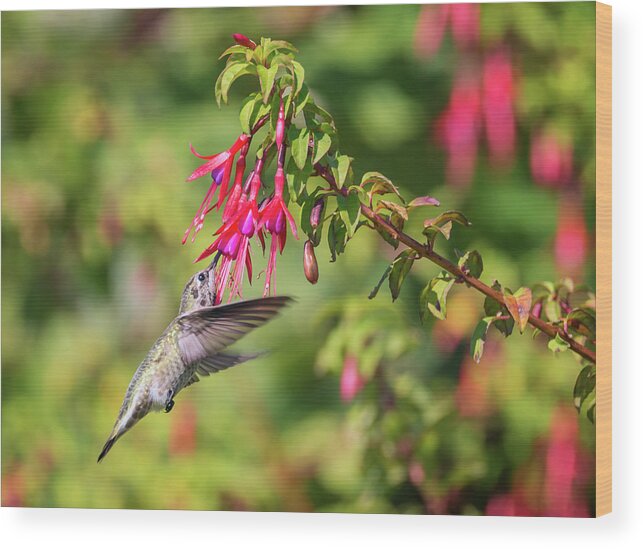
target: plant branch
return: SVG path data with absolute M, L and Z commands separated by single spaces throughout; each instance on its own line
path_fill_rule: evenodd
M 368 206 L 361 204 L 361 211 L 362 215 L 400 242 L 416 252 L 420 256 L 427 259 L 455 276 L 457 280 L 463 281 L 483 294 L 493 299 L 503 306 L 505 305 L 503 294 L 474 277 L 464 272 L 456 265 L 427 246 L 422 244 L 407 234 L 399 230 L 380 216 Z M 528 322 L 551 338 L 558 336 L 569 344 L 570 347 L 575 353 L 596 364 L 596 356 L 594 352 L 580 344 L 568 335 L 561 329 L 537 317 L 530 313 Z M 348 196 L 348 189 L 339 188 L 332 173 L 326 167 L 316 164 L 317 172 L 328 182 L 335 193 Z

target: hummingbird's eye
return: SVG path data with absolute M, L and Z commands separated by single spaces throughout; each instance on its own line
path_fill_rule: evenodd
M 204 281 L 206 277 L 204 273 L 200 273 L 198 276 L 198 280 L 201 282 L 203 282 Z

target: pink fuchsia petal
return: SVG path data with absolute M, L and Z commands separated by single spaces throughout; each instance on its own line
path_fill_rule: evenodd
M 429 58 L 433 57 L 441 45 L 444 35 L 448 19 L 450 5 L 444 5 L 439 6 L 433 5 L 423 5 L 421 10 L 415 30 L 414 43 L 415 52 L 418 57 L 425 58 Z
M 493 163 L 501 166 L 509 164 L 513 158 L 515 143 L 515 119 L 513 105 L 514 95 L 513 70 L 509 54 L 503 50 L 498 50 L 485 58 L 483 70 L 483 108 L 486 136 Z
M 559 210 L 559 217 L 555 240 L 555 257 L 557 266 L 562 275 L 573 276 L 580 274 L 584 265 L 587 254 L 589 237 L 582 211 L 579 205 L 580 197 L 574 194 L 570 194 L 562 198 Z
M 479 41 L 480 27 L 480 9 L 477 3 L 463 3 L 461 4 L 453 4 L 450 6 L 451 26 L 453 37 L 456 44 L 460 49 L 466 49 L 476 45 Z
M 342 400 L 347 402 L 352 400 L 362 389 L 365 385 L 365 381 L 360 374 L 358 367 L 358 361 L 356 357 L 349 355 L 345 359 L 340 381 L 340 393 Z
M 231 158 L 230 152 L 226 151 L 215 156 L 211 158 L 211 160 L 200 166 L 195 170 L 192 173 L 185 181 L 192 181 L 205 175 L 211 173 L 215 169 L 222 165 Z
M 560 187 L 564 186 L 570 182 L 572 176 L 573 162 L 573 150 L 570 144 L 564 142 L 553 133 L 542 132 L 532 137 L 530 153 L 530 163 L 531 173 L 534 181 L 540 185 L 547 187 Z

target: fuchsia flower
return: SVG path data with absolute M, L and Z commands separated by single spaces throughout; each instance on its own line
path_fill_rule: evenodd
M 279 247 L 279 252 L 282 253 L 285 246 L 287 234 L 286 227 L 286 220 L 288 221 L 292 233 L 295 238 L 298 238 L 297 230 L 295 222 L 292 216 L 288 210 L 283 199 L 283 193 L 285 178 L 283 168 L 279 165 L 275 177 L 275 188 L 274 195 L 266 203 L 261 212 L 261 228 L 271 235 L 271 243 L 265 281 L 264 296 L 269 294 L 271 286 L 274 285 L 273 279 L 276 262 L 277 246 Z
M 492 162 L 501 166 L 507 165 L 513 158 L 515 139 L 515 120 L 513 107 L 514 95 L 514 81 L 512 65 L 508 52 L 499 49 L 485 58 L 483 69 L 482 92 L 482 107 L 487 141 Z
M 532 137 L 530 156 L 530 165 L 532 176 L 537 184 L 547 187 L 560 187 L 564 186 L 570 182 L 572 176 L 573 162 L 573 151 L 571 145 L 563 142 L 553 133 L 548 133 L 542 132 Z
M 468 71 L 460 71 L 454 84 L 448 106 L 436 123 L 436 136 L 441 145 L 446 149 L 448 157 L 447 164 L 447 177 L 448 181 L 458 186 L 465 186 L 470 183 L 474 172 L 476 161 L 480 128 L 480 101 L 479 84 L 475 74 Z
M 210 206 L 217 190 L 220 189 L 219 198 L 216 205 L 217 210 L 220 208 L 227 194 L 229 182 L 235 155 L 245 146 L 249 139 L 248 135 L 242 134 L 229 149 L 220 153 L 210 156 L 203 156 L 197 153 L 190 144 L 190 150 L 196 156 L 202 159 L 207 159 L 208 161 L 197 168 L 187 179 L 187 181 L 192 181 L 209 173 L 213 179 L 210 187 L 207 192 L 205 197 L 186 232 L 182 242 L 185 243 L 193 227 L 194 229 L 193 241 L 197 233 L 202 229 L 205 217 L 210 210 Z
M 359 371 L 358 359 L 350 354 L 345 358 L 340 381 L 340 397 L 346 402 L 351 401 L 363 388 L 366 382 Z
M 474 46 L 479 42 L 480 10 L 478 5 L 473 3 L 462 3 L 460 4 L 427 5 L 422 7 L 415 32 L 415 51 L 418 56 L 429 58 L 433 56 L 441 46 L 447 26 L 450 25 L 454 41 L 459 49 L 465 50 Z

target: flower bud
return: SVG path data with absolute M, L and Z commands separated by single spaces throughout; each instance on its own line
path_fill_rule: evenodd
M 310 218 L 310 224 L 313 229 L 316 229 L 319 225 L 323 215 L 325 204 L 324 198 L 320 198 L 316 200 L 316 201 L 311 211 Z
M 253 50 L 256 48 L 256 43 L 243 34 L 236 33 L 232 35 L 234 40 L 240 45 L 247 47 Z
M 310 240 L 306 240 L 304 247 L 304 272 L 307 279 L 311 284 L 316 284 L 319 276 L 317 260 L 314 252 L 314 248 L 313 244 Z
M 285 116 L 283 98 L 280 103 L 278 114 L 278 118 L 276 124 L 275 136 L 275 140 L 278 150 L 281 150 L 283 143 L 284 139 L 285 125 Z

